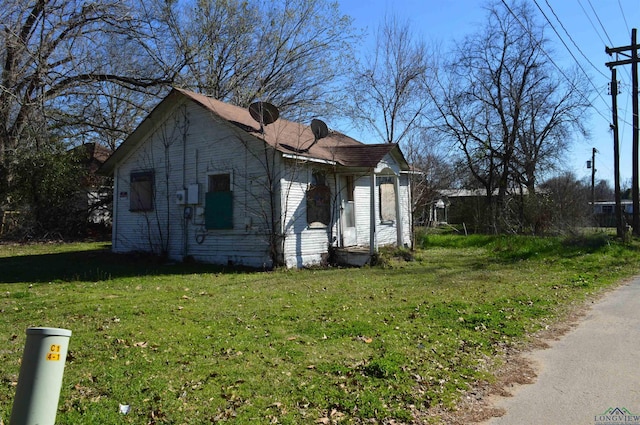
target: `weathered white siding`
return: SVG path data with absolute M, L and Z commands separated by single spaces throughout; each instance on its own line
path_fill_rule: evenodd
M 232 125 L 207 109 L 189 100 L 169 108 L 161 115 L 154 115 L 157 125 L 143 136 L 115 167 L 113 241 L 113 251 L 118 252 L 145 251 L 165 255 L 171 259 L 182 260 L 189 257 L 206 262 L 268 268 L 274 266 L 268 251 L 272 209 L 275 214 L 277 231 L 284 234 L 282 258 L 288 267 L 301 267 L 321 263 L 326 257 L 330 245 L 340 242 L 340 180 L 346 175 L 353 175 L 357 244 L 365 247 L 370 244 L 371 175 L 364 171 L 350 173 L 349 169 L 311 161 L 302 161 L 286 158 L 243 130 Z M 231 174 L 233 221 L 232 229 L 206 229 L 204 211 L 209 174 Z M 313 170 L 324 170 L 331 195 L 331 221 L 327 227 L 312 227 L 307 222 L 307 195 Z M 411 244 L 410 201 L 407 175 L 400 174 L 399 164 L 388 154 L 375 170 L 376 174 L 398 177 L 399 201 L 403 244 Z M 154 210 L 145 212 L 130 211 L 131 172 L 154 171 Z M 382 224 L 380 216 L 380 192 L 377 183 L 373 193 L 375 200 L 376 245 L 396 244 L 398 239 L 398 220 Z M 176 192 L 198 187 L 196 204 L 181 205 L 176 202 Z M 275 177 L 270 185 L 268 175 Z M 191 212 L 189 217 L 184 216 L 187 209 Z
M 355 190 L 354 195 L 356 218 L 357 240 L 357 244 L 361 246 L 369 246 L 370 238 L 370 188 L 371 176 L 369 175 L 359 176 L 355 181 Z
M 284 243 L 285 261 L 287 267 L 302 267 L 321 263 L 328 252 L 329 235 L 335 228 L 330 225 L 326 227 L 314 228 L 310 227 L 307 221 L 307 212 L 306 193 L 309 188 L 312 170 L 315 166 L 307 162 L 288 161 L 285 174 L 282 181 L 282 188 L 283 222 L 285 226 L 285 239 Z M 335 187 L 329 177 L 327 182 L 334 200 Z
M 265 267 L 271 267 L 266 233 L 267 225 L 264 214 L 270 209 L 263 190 L 265 170 L 263 160 L 265 155 L 260 142 L 240 130 L 221 122 L 215 115 L 190 101 L 178 107 L 159 125 L 117 169 L 114 207 L 117 211 L 117 222 L 114 227 L 113 248 L 115 252 L 144 251 L 167 254 L 169 258 L 180 260 L 190 256 L 197 260 L 221 264 L 232 264 Z M 233 205 L 233 229 L 207 230 L 204 225 L 204 216 L 197 213 L 204 208 L 209 174 L 231 173 L 232 177 Z M 155 174 L 155 210 L 147 213 L 129 211 L 128 199 L 119 198 L 121 193 L 130 192 L 130 173 L 144 170 L 153 170 Z M 184 219 L 185 205 L 177 205 L 175 198 L 176 192 L 187 188 L 196 183 L 199 188 L 198 204 L 191 205 L 192 219 Z M 274 164 L 277 168 L 280 162 L 277 156 Z
M 413 226 L 411 205 L 412 205 L 410 181 L 410 177 L 408 173 L 404 173 L 399 176 L 400 196 L 400 205 L 401 209 L 400 216 L 403 221 L 402 226 L 402 241 L 404 246 L 411 248 L 413 248 L 413 237 L 412 232 Z
M 412 243 L 411 230 L 410 197 L 409 179 L 406 174 L 401 174 L 396 162 L 388 155 L 376 170 L 376 186 L 373 194 L 375 201 L 375 243 L 379 246 L 396 245 L 398 240 L 398 220 L 401 220 L 402 245 L 410 247 Z M 355 182 L 355 201 L 357 236 L 357 244 L 363 246 L 369 246 L 371 234 L 371 174 L 358 176 Z M 391 223 L 386 223 L 381 220 L 380 211 L 380 194 L 379 185 L 381 176 L 391 176 L 398 179 L 399 201 L 399 211 L 396 215 L 397 219 Z
M 176 176 L 182 174 L 182 161 L 178 163 L 171 158 L 181 157 L 181 150 L 178 143 L 170 138 L 170 128 L 163 126 L 158 128 L 134 151 L 129 156 L 116 170 L 114 190 L 114 209 L 113 250 L 117 252 L 140 251 L 146 251 L 158 254 L 170 253 L 173 245 L 172 237 L 173 227 L 181 225 L 181 213 L 167 204 L 167 196 L 177 190 L 176 181 Z M 132 172 L 152 171 L 154 175 L 154 189 L 155 193 L 153 210 L 145 212 L 130 212 L 131 185 L 130 180 Z

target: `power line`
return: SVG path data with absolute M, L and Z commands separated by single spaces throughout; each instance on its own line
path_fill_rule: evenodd
M 594 105 L 592 101 L 585 96 L 575 85 L 562 69 L 558 66 L 551 56 L 547 53 L 545 49 L 540 45 L 540 49 L 548 59 L 558 71 L 566 80 L 574 90 L 577 90 L 588 103 L 596 112 L 599 115 L 607 121 L 605 122 L 610 122 L 610 119 L 606 116 Z M 530 31 L 522 22 L 518 16 L 517 16 L 506 2 L 506 0 L 501 0 L 502 3 L 506 8 L 509 12 L 522 27 L 527 32 L 532 36 L 533 36 Z M 597 96 L 601 98 L 603 102 L 607 103 L 598 89 L 590 78 L 587 78 L 592 87 L 596 90 Z
M 606 78 L 609 77 L 603 72 L 595 65 L 591 61 L 584 53 L 569 33 L 564 25 L 560 20 L 554 9 L 550 5 L 548 0 L 545 0 L 545 2 L 562 28 L 578 51 L 591 66 L 599 73 Z M 583 72 L 587 78 L 589 77 L 576 58 L 571 50 L 564 41 L 556 29 L 542 9 L 536 0 L 534 2 L 545 18 L 562 43 L 570 54 L 579 67 Z
M 603 45 L 607 46 L 607 42 L 603 39 L 598 30 L 595 26 L 588 13 L 584 8 L 580 0 L 577 0 L 583 12 L 589 21 L 597 36 L 602 41 Z M 599 16 L 590 0 L 586 0 L 588 1 L 592 11 L 598 21 L 606 36 L 609 41 L 609 46 L 614 44 L 605 29 Z M 625 15 L 621 5 L 620 0 L 618 0 L 618 3 L 622 12 L 624 21 L 628 31 L 630 33 L 627 23 Z M 624 68 L 624 72 L 629 79 L 631 79 L 630 71 L 626 68 Z
M 627 22 L 626 16 L 621 3 L 620 0 L 618 0 L 618 3 L 622 16 L 625 23 L 626 28 L 628 33 L 630 32 L 629 26 Z
M 568 31 L 550 4 L 548 0 L 544 1 L 562 28 L 578 51 L 596 71 L 606 78 L 610 78 L 606 74 L 599 69 L 596 65 L 591 62 L 578 45 Z M 536 0 L 534 2 L 560 40 L 567 49 L 585 75 L 589 78 L 584 70 L 564 41 Z M 622 118 L 618 119 L 625 124 L 630 124 L 629 122 Z M 630 77 L 629 71 L 625 68 L 626 74 Z M 598 94 L 600 91 L 592 84 Z M 600 97 L 606 104 L 606 100 L 600 95 Z M 599 34 L 597 32 L 599 38 L 603 41 Z M 600 114 L 604 118 L 608 120 L 609 119 Z M 588 15 L 586 15 L 589 20 L 591 21 Z M 618 2 L 621 8 L 620 0 Z M 624 18 L 624 11 L 623 16 Z M 626 17 L 625 22 L 626 24 Z
M 567 50 L 580 69 L 585 75 L 601 100 L 606 104 L 607 102 L 602 95 L 600 90 L 595 85 L 580 63 L 576 58 L 544 11 L 536 0 L 533 1 Z M 606 78 L 610 78 L 606 74 L 601 71 L 596 65 L 591 62 L 578 45 L 568 31 L 550 4 L 548 0 L 545 0 L 545 2 L 562 28 L 578 51 L 597 72 Z M 598 114 L 608 122 L 609 122 L 609 118 L 607 117 L 596 108 L 595 105 L 591 104 Z M 630 123 L 622 118 L 618 118 L 621 122 L 630 125 Z M 593 26 L 593 24 L 583 7 L 583 11 Z M 599 38 L 604 42 L 594 27 Z M 630 76 L 629 71 L 625 69 L 628 76 Z M 579 0 L 578 1 L 581 7 L 582 7 Z M 597 14 L 594 9 L 594 14 Z
M 592 10 L 602 29 L 608 40 L 611 45 L 614 45 L 613 41 L 612 41 L 607 32 L 599 17 L 598 13 L 595 10 L 591 2 L 591 0 L 587 0 Z
M 601 41 L 603 45 L 607 45 L 606 41 L 603 39 L 598 30 L 580 1 L 581 0 L 577 0 L 577 1 L 586 17 L 590 23 L 596 34 Z

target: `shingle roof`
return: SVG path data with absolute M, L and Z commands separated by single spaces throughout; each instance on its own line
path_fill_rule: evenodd
M 397 144 L 364 144 L 339 132 L 331 131 L 327 136 L 316 141 L 310 126 L 288 121 L 280 118 L 273 123 L 265 126 L 261 132 L 259 123 L 254 120 L 247 109 L 238 107 L 188 90 L 174 88 L 161 104 L 171 97 L 183 96 L 195 102 L 224 120 L 250 134 L 261 139 L 284 154 L 290 154 L 298 157 L 328 161 L 342 166 L 371 168 L 376 166 L 386 154 L 393 152 L 403 170 L 407 170 L 408 166 Z M 111 161 L 107 161 L 104 172 L 111 172 L 114 165 Z M 122 145 L 127 144 L 131 136 Z M 143 128 L 143 122 L 138 129 Z
M 343 165 L 348 166 L 365 167 L 369 168 L 374 167 L 382 160 L 385 155 L 393 150 L 397 145 L 388 143 L 386 144 L 365 145 L 367 144 L 348 146 L 337 146 L 334 148 L 336 155 L 340 160 L 339 162 Z
M 331 131 L 329 135 L 319 140 L 314 144 L 314 136 L 310 126 L 279 119 L 272 124 L 264 127 L 263 132 L 260 132 L 259 124 L 252 118 L 248 110 L 225 103 L 203 95 L 180 89 L 175 89 L 218 115 L 222 118 L 237 125 L 246 131 L 258 137 L 264 138 L 267 143 L 284 153 L 290 153 L 300 156 L 332 161 L 344 166 L 374 168 L 386 154 L 397 148 L 397 144 L 364 144 L 339 132 Z

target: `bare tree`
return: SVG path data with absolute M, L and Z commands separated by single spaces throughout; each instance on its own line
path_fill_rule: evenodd
M 438 201 L 443 200 L 443 190 L 455 188 L 457 178 L 455 168 L 448 157 L 443 153 L 434 148 L 433 144 L 424 141 L 420 144 L 423 148 L 419 153 L 415 153 L 412 157 L 412 165 L 415 171 L 411 183 L 414 222 L 425 225 L 431 225 L 434 218 L 434 212 Z
M 596 200 L 601 201 L 610 201 L 614 200 L 614 189 L 610 185 L 609 181 L 600 179 L 596 184 L 594 189 L 595 195 Z
M 184 87 L 245 108 L 255 100 L 267 100 L 277 105 L 285 115 L 292 110 L 312 110 L 323 113 L 340 94 L 335 82 L 344 75 L 352 57 L 352 43 L 356 39 L 349 17 L 341 14 L 337 3 L 321 0 L 286 0 L 282 2 L 201 0 L 182 2 L 158 2 L 157 7 L 162 13 L 162 18 L 177 49 L 187 53 L 189 60 L 179 83 Z
M 134 130 L 149 108 L 149 103 L 154 97 L 148 94 L 130 90 L 116 84 L 96 84 L 83 87 L 84 91 L 83 95 L 78 98 L 70 99 L 66 106 L 64 120 L 58 123 L 63 129 L 67 138 L 74 144 L 89 143 L 96 141 L 112 151 Z M 90 97 L 94 98 L 92 102 L 86 102 Z
M 485 190 L 490 213 L 489 224 L 492 230 L 498 232 L 505 230 L 507 208 L 505 204 L 508 191 L 511 187 L 524 184 L 534 193 L 536 179 L 545 166 L 553 163 L 567 148 L 567 140 L 575 129 L 582 131 L 580 120 L 587 106 L 582 86 L 550 64 L 548 42 L 544 35 L 544 27 L 537 23 L 535 14 L 527 2 L 520 1 L 509 6 L 498 1 L 488 9 L 487 24 L 482 30 L 465 38 L 460 44 L 447 67 L 446 79 L 440 79 L 440 93 L 433 98 L 440 118 L 440 128 L 458 148 L 470 172 Z
M 534 194 L 539 176 L 553 169 L 575 137 L 587 137 L 587 131 L 583 124 L 586 111 L 590 105 L 586 95 L 586 82 L 575 72 L 568 70 L 563 72 L 563 76 L 552 76 L 549 67 L 548 62 L 536 66 L 534 73 L 540 75 L 535 84 L 528 88 L 526 95 L 530 100 L 522 105 L 522 118 L 519 127 L 513 164 L 513 178 L 521 186 L 525 186 L 530 194 Z
M 426 157 L 422 136 L 423 114 L 429 101 L 426 88 L 430 56 L 425 42 L 417 37 L 408 21 L 401 22 L 394 16 L 387 16 L 380 24 L 375 35 L 374 51 L 354 67 L 350 84 L 346 87 L 349 94 L 348 114 L 362 130 L 371 131 L 380 142 L 402 144 L 409 163 L 424 165 Z M 421 203 L 428 202 L 425 195 L 428 191 L 424 171 L 416 169 L 416 173 L 410 174 L 412 191 L 410 210 L 415 217 L 420 219 L 418 211 L 429 207 Z
M 394 17 L 387 17 L 379 26 L 375 39 L 375 47 L 373 53 L 365 58 L 364 62 L 355 67 L 351 85 L 349 89 L 352 105 L 350 114 L 356 122 L 364 122 L 367 129 L 372 130 L 380 140 L 389 143 L 409 142 L 412 133 L 419 129 L 420 120 L 429 100 L 426 94 L 426 78 L 429 67 L 429 59 L 428 50 L 425 43 L 416 37 L 408 22 L 400 22 Z
M 92 133 L 94 142 L 102 130 L 112 130 L 123 122 L 104 123 L 103 110 L 110 101 L 132 99 L 128 92 L 148 94 L 147 90 L 171 82 L 175 73 L 167 75 L 167 69 L 158 68 L 159 72 L 152 72 L 152 60 L 137 41 L 145 37 L 139 20 L 135 18 L 130 4 L 126 2 L 104 0 L 88 3 L 78 0 L 37 0 L 23 1 L 1 0 L 0 15 L 2 26 L 0 33 L 0 61 L 2 68 L 0 79 L 0 178 L 2 184 L 2 201 L 6 201 L 16 162 L 22 157 L 20 150 L 46 150 L 46 146 L 53 141 L 69 145 L 86 140 L 86 136 Z M 131 108 L 134 122 L 144 110 Z M 138 106 L 149 100 L 144 96 L 134 103 Z M 110 91 L 108 85 L 124 88 Z

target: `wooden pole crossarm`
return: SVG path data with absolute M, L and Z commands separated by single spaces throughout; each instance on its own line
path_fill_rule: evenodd
M 622 55 L 625 51 L 629 50 L 629 51 L 633 49 L 633 48 L 632 44 L 628 46 L 616 47 L 612 48 L 608 47 L 605 47 L 605 52 L 610 55 L 614 53 L 622 53 Z M 629 55 L 624 55 L 630 57 L 630 53 Z
M 611 68 L 615 66 L 637 63 L 640 60 L 637 58 L 633 59 L 633 58 L 629 59 L 604 63 L 607 67 Z

